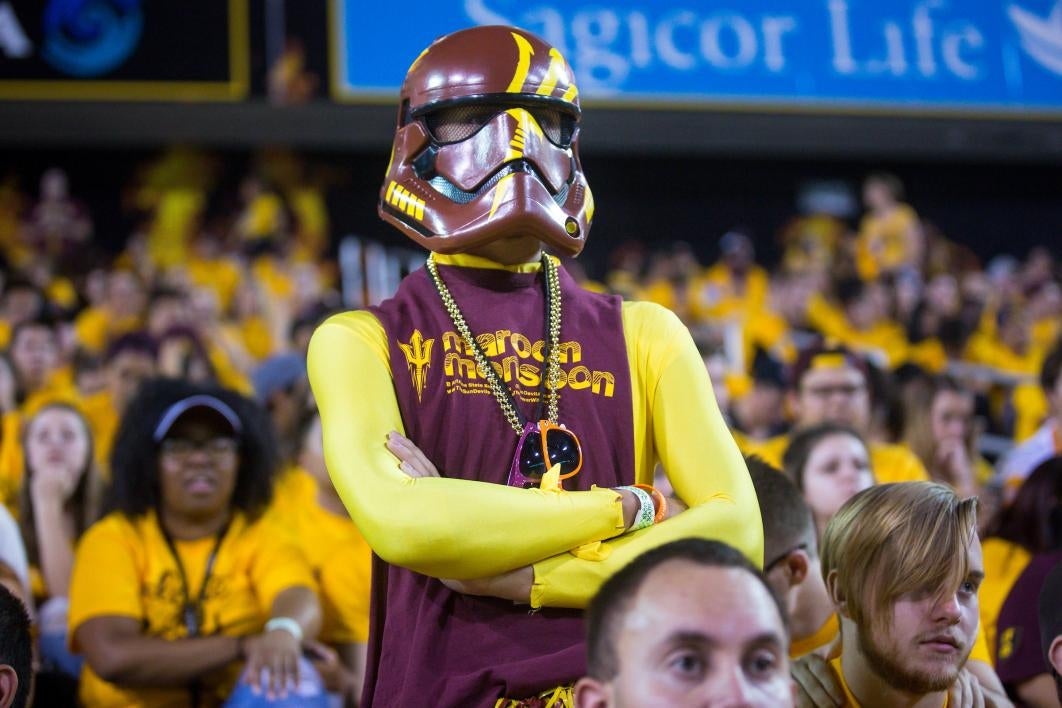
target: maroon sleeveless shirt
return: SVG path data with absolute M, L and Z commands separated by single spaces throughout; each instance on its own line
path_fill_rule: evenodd
M 582 611 L 546 608 L 534 613 L 509 601 L 456 594 L 437 580 L 386 563 L 374 556 L 371 624 L 363 705 L 372 708 L 430 705 L 441 707 L 493 706 L 500 696 L 524 698 L 577 679 L 586 673 Z M 396 395 L 407 436 L 424 451 L 443 475 L 505 485 L 518 439 L 452 323 L 425 268 L 404 278 L 395 297 L 372 309 L 386 332 Z M 581 473 L 563 482 L 567 490 L 587 490 L 593 485 L 613 487 L 634 482 L 632 394 L 619 297 L 596 295 L 581 288 L 561 268 L 562 316 L 559 420 L 579 435 L 585 459 Z M 534 421 L 544 364 L 544 294 L 541 274 L 439 265 L 439 271 L 482 349 L 498 366 L 525 419 Z

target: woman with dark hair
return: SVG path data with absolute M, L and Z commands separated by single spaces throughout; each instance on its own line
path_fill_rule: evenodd
M 871 467 L 869 450 L 864 440 L 854 429 L 844 425 L 826 422 L 806 428 L 793 435 L 783 457 L 783 469 L 800 490 L 812 512 L 818 537 L 822 535 L 827 523 L 846 501 L 857 493 L 872 486 L 875 482 Z
M 83 414 L 69 403 L 57 401 L 44 404 L 27 421 L 23 433 L 24 471 L 19 498 L 19 522 L 31 570 L 32 592 L 40 608 L 42 658 L 61 672 L 77 677 L 80 671 L 81 661 L 70 655 L 66 647 L 68 594 L 76 544 L 81 536 L 99 516 L 99 480 L 94 467 L 93 442 L 89 426 Z
M 74 647 L 86 656 L 79 695 L 86 706 L 218 705 L 232 690 L 245 663 L 245 680 L 272 695 L 285 695 L 298 676 L 302 640 L 314 638 L 320 626 L 320 612 L 311 571 L 300 555 L 272 525 L 258 521 L 271 498 L 276 459 L 267 417 L 255 404 L 233 392 L 175 380 L 157 380 L 145 383 L 126 411 L 114 445 L 109 515 L 88 531 L 78 549 L 71 590 L 70 624 Z
M 982 544 L 986 578 L 979 591 L 980 615 L 990 647 L 996 648 L 996 621 L 1007 595 L 1034 555 L 1062 550 L 1062 455 L 1043 461 L 1022 484 L 1013 502 L 1001 510 L 990 524 Z

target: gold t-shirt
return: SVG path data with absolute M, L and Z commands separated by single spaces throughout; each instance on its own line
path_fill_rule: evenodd
M 302 468 L 292 468 L 281 476 L 269 517 L 289 533 L 306 558 L 319 585 L 323 619 L 320 639 L 328 644 L 365 643 L 368 638 L 369 610 L 371 583 L 371 549 L 348 515 L 339 516 L 321 507 L 317 500 L 318 487 L 315 479 Z
M 861 705 L 855 697 L 846 683 L 842 669 L 841 661 L 841 657 L 839 656 L 829 661 L 830 666 L 845 694 L 845 702 L 841 708 L 861 708 Z M 945 695 L 945 699 L 940 708 L 948 708 L 950 701 L 949 695 Z
M 144 635 L 178 641 L 188 635 L 181 616 L 184 602 L 180 572 L 153 511 L 133 520 L 114 512 L 87 530 L 77 548 L 70 589 L 69 634 L 72 650 L 78 651 L 74 634 L 83 623 L 94 618 L 108 616 L 131 617 L 142 623 Z M 242 514 L 235 515 L 219 547 L 205 592 L 201 613 L 201 636 L 240 636 L 260 632 L 268 619 L 274 599 L 284 590 L 295 587 L 316 588 L 310 568 L 297 549 L 287 542 L 285 535 L 263 521 L 249 524 Z M 124 688 L 101 680 L 86 663 L 81 675 L 80 699 L 88 708 L 180 705 L 188 701 L 185 689 Z M 174 543 L 189 584 L 189 597 L 198 598 L 215 537 Z M 225 698 L 238 678 L 239 664 L 204 678 L 204 695 Z

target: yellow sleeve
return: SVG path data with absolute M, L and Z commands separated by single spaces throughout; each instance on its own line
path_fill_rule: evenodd
M 251 579 L 262 611 L 267 617 L 277 595 L 291 587 L 307 587 L 317 592 L 317 586 L 310 566 L 296 546 L 288 540 L 287 535 L 283 531 L 276 529 L 270 521 L 262 520 L 257 523 L 256 531 L 258 550 L 250 570 Z
M 820 293 L 814 293 L 808 300 L 806 308 L 806 317 L 809 324 L 820 332 L 823 336 L 846 340 L 851 332 L 842 310 L 828 301 Z
M 333 316 L 316 330 L 308 351 L 308 373 L 321 415 L 326 460 L 333 482 L 352 518 L 374 551 L 385 561 L 429 576 L 462 579 L 486 577 L 522 567 L 584 544 L 613 537 L 625 530 L 619 493 L 605 489 L 577 492 L 523 490 L 496 484 L 444 477 L 415 479 L 399 471 L 397 460 L 384 448 L 387 433 L 404 430 L 394 391 L 386 340 L 382 325 L 368 312 L 351 312 Z
M 1014 426 L 1014 442 L 1019 443 L 1031 437 L 1038 429 L 1049 414 L 1048 400 L 1041 387 L 1036 383 L 1030 381 L 1018 384 L 1013 390 L 1012 397 L 1012 402 L 1016 415 L 1016 420 Z
M 650 528 L 603 543 L 596 548 L 563 553 L 536 564 L 531 606 L 584 607 L 607 578 L 648 549 L 682 538 L 695 537 L 721 540 L 735 547 L 760 566 L 763 559 L 763 531 L 757 499 L 746 465 L 719 411 L 705 367 L 689 333 L 675 315 L 660 308 L 643 304 L 625 309 L 625 333 L 630 354 L 641 359 L 631 361 L 632 380 L 644 382 L 644 388 L 634 387 L 634 396 L 644 396 L 653 443 L 677 496 L 690 506 L 688 511 Z
M 136 535 L 126 519 L 117 514 L 112 514 L 92 526 L 81 538 L 76 551 L 70 586 L 68 624 L 71 641 L 77 628 L 86 621 L 100 616 L 121 616 L 139 619 L 145 616 L 140 596 L 141 576 L 137 566 Z

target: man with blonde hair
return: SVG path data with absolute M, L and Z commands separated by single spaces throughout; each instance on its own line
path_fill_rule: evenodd
M 822 573 L 841 621 L 842 651 L 829 664 L 843 688 L 847 706 L 931 706 L 986 705 L 983 690 L 965 666 L 976 636 L 978 624 L 978 588 L 984 576 L 981 546 L 976 531 L 977 499 L 961 500 L 950 488 L 936 483 L 913 482 L 882 485 L 865 490 L 848 501 L 828 524 L 821 543 Z

